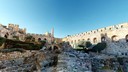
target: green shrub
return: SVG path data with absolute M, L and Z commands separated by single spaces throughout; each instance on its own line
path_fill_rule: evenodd
M 33 36 L 27 36 L 26 38 L 25 36 L 25 41 L 28 42 L 35 40 L 33 38 Z
M 0 50 L 0 52 L 6 53 L 11 52 L 17 51 L 20 52 L 25 52 L 25 50 L 24 49 L 16 48 L 7 48 L 9 49 L 4 49 Z
M 120 66 L 117 71 L 118 72 L 123 72 Z
M 77 47 L 79 47 L 82 48 L 80 47 L 84 48 L 85 46 L 85 42 L 84 41 L 80 41 L 77 45 Z
M 42 46 L 38 44 L 35 45 L 34 44 L 32 48 L 35 50 L 38 50 L 42 48 Z
M 19 40 L 19 37 L 17 36 L 13 36 L 13 38 L 16 38 L 14 39 Z
M 100 43 L 99 43 L 92 48 L 92 51 L 96 52 L 100 52 L 106 48 L 107 44 L 104 42 Z
M 28 42 L 24 42 L 15 40 L 6 39 L 6 40 L 5 44 L 6 42 L 5 48 L 19 48 L 27 50 L 38 50 L 42 48 L 42 45 L 40 44 L 36 44 Z M 2 42 L 3 38 L 2 37 L 2 41 L 0 37 L 0 39 Z M 5 39 L 5 38 L 4 37 L 4 39 Z
M 42 46 L 44 46 L 46 44 L 46 40 L 42 40 L 40 41 Z
M 107 66 L 103 66 L 101 69 L 104 70 L 109 69 L 111 68 Z
M 82 45 L 78 45 L 78 47 L 80 47 L 84 48 L 86 46 Z
M 121 66 L 122 64 L 123 66 L 123 57 L 118 57 L 117 59 Z
M 81 41 L 77 43 L 76 46 L 76 47 L 81 48 L 87 48 L 93 45 L 92 44 L 90 41 Z
M 0 37 L 0 47 L 6 40 L 6 39 L 2 37 Z
M 32 42 L 35 42 L 35 38 L 32 38 Z
M 90 41 L 86 41 L 85 47 L 86 45 L 87 48 L 93 45 L 92 44 Z

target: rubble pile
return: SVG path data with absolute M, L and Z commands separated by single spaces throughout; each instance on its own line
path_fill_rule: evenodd
M 107 43 L 107 47 L 104 51 L 105 53 L 109 54 L 120 55 L 118 56 L 122 55 L 127 56 L 128 54 L 128 43 L 124 42 L 120 42 L 122 41 L 118 42 L 115 42 Z
M 58 59 L 57 72 L 91 72 L 91 60 L 89 59 L 89 55 L 85 53 L 80 52 L 72 49 L 71 49 L 67 51 L 65 51 L 58 56 Z
M 30 51 L 25 51 L 24 53 L 16 52 L 4 53 L 0 53 L 1 58 L 0 63 L 0 72 L 121 72 L 119 71 L 127 72 L 128 70 L 128 58 L 119 58 L 119 57 L 114 55 L 110 55 L 99 53 L 100 54 L 91 52 L 89 54 L 85 53 L 84 52 L 75 50 L 69 46 L 65 45 L 62 48 L 53 50 L 47 49 L 35 51 L 34 50 Z
M 55 54 L 50 51 L 44 50 L 46 51 L 27 51 L 24 53 L 15 52 L 11 52 L 9 56 L 8 56 L 6 56 L 10 53 L 6 54 L 5 55 L 6 58 L 4 60 L 0 60 L 0 71 L 3 72 L 38 72 L 38 70 L 41 70 L 43 72 L 50 72 L 54 70 L 54 67 L 52 67 L 56 64 L 53 64 L 55 59 L 54 60 L 55 55 L 54 57 Z M 37 68 L 41 66 L 41 69 L 37 69 Z M 10 57 L 11 54 L 12 57 Z M 34 57 L 33 55 L 34 53 Z M 22 55 L 19 55 L 20 54 Z
M 31 51 L 30 50 L 26 50 L 24 53 L 13 51 L 15 52 L 11 52 L 5 53 L 0 52 L 0 60 L 6 60 L 19 58 L 27 57 L 31 55 Z
M 29 71 L 30 67 L 31 69 L 31 64 L 24 64 L 24 58 L 27 57 L 31 56 L 32 52 L 33 52 L 37 52 L 38 51 L 34 51 L 30 52 L 32 51 L 27 50 L 29 51 L 23 52 L 25 53 L 16 52 L 4 53 L 0 53 L 1 57 L 0 58 L 0 72 L 24 72 Z
M 26 68 L 26 65 L 23 64 L 23 58 L 19 58 L 19 59 L 12 60 L 8 60 L 0 61 L 0 71 L 3 72 L 21 72 L 28 71 L 26 70 L 27 68 L 30 69 L 28 67 Z
M 92 71 L 97 72 L 128 72 L 128 58 L 126 57 L 116 57 L 112 55 L 101 54 L 97 54 L 96 56 L 96 53 L 94 57 L 91 57 L 92 67 Z

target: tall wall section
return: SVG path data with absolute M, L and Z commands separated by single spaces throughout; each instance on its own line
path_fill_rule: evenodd
M 127 41 L 125 40 L 127 36 L 128 38 L 128 23 L 123 23 L 121 24 L 115 25 L 107 27 L 101 28 L 96 30 L 92 30 L 90 31 L 77 34 L 68 36 L 64 38 L 63 37 L 63 41 L 68 42 L 70 43 L 72 47 L 75 47 L 76 43 L 78 43 L 80 41 L 89 41 L 94 44 L 95 44 L 102 41 L 103 40 L 110 41 L 108 42 L 117 41 L 120 39 L 122 39 L 122 41 Z

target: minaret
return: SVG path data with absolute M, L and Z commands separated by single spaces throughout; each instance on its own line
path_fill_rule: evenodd
M 51 36 L 54 37 L 54 28 L 52 28 L 51 32 Z
M 51 43 L 55 42 L 54 41 L 54 28 L 52 28 L 51 33 Z

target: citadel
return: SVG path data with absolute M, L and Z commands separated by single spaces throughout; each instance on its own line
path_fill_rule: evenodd
M 34 49 L 37 47 L 33 44 L 25 44 L 21 43 L 17 44 L 21 46 L 30 45 L 25 47 L 33 46 L 31 48 L 35 48 L 32 50 L 23 49 L 18 47 L 10 48 L 11 47 L 5 48 L 0 50 L 0 67 L 1 65 L 0 71 L 3 72 L 54 72 L 52 71 L 57 72 L 128 72 L 128 32 L 128 23 L 122 23 L 124 24 L 120 24 L 103 28 L 86 32 L 81 33 L 74 35 L 69 35 L 66 37 L 61 39 L 57 38 L 54 38 L 54 29 L 51 30 L 51 33 L 46 32 L 45 34 L 34 34 L 26 33 L 26 28 L 19 28 L 19 25 L 9 24 L 8 27 L 5 26 L 1 24 L 0 27 L 0 34 L 1 38 L 6 39 L 6 37 L 8 41 L 14 42 L 16 46 L 17 39 L 15 42 L 16 37 L 15 39 L 16 35 L 20 41 L 20 42 L 25 41 L 25 37 L 29 36 L 33 36 L 35 39 L 35 41 L 38 41 L 39 39 L 44 40 L 42 39 L 47 39 L 48 43 L 51 43 L 51 44 L 48 44 L 46 42 L 46 48 L 45 45 L 40 47 L 43 49 L 35 50 Z M 76 51 L 78 50 L 74 48 L 76 48 L 78 43 L 82 41 L 88 41 L 92 43 L 92 47 L 93 45 L 95 46 L 99 44 L 97 43 L 103 43 L 107 44 L 107 47 L 99 53 L 93 52 L 88 53 L 80 51 Z M 53 44 L 58 46 L 55 47 L 59 47 L 53 50 L 49 48 L 53 48 Z M 53 39 L 58 41 L 60 42 L 54 43 L 52 44 L 52 42 Z M 24 52 L 16 51 L 10 51 L 13 50 L 17 50 L 17 49 L 21 50 Z M 36 68 L 34 71 L 33 68 Z M 14 44 L 10 44 L 10 46 L 12 45 Z
M 49 43 L 51 40 L 51 38 L 55 37 L 54 36 L 53 32 L 54 34 L 54 29 L 52 29 L 51 33 L 47 32 L 44 34 L 38 34 L 30 33 L 26 33 L 26 28 L 19 28 L 19 25 L 15 24 L 8 24 L 8 26 L 3 26 L 5 25 L 0 24 L 0 37 L 4 37 L 8 39 L 15 39 L 16 35 L 20 41 L 25 41 L 25 37 L 29 36 L 33 36 L 35 39 L 35 41 L 38 41 L 39 39 L 44 40 L 42 39 L 47 39 Z
M 17 39 L 14 37 L 16 36 L 18 37 L 20 41 L 25 41 L 25 37 L 29 36 L 33 36 L 36 42 L 37 41 L 40 39 L 40 40 L 47 39 L 48 42 L 51 43 L 52 43 L 52 39 L 54 39 L 59 43 L 63 41 L 65 42 L 69 42 L 69 44 L 73 47 L 71 48 L 76 48 L 76 46 L 79 42 L 84 41 L 90 41 L 92 44 L 97 45 L 95 44 L 102 42 L 106 42 L 107 44 L 107 48 L 101 52 L 109 54 L 120 55 L 127 56 L 128 54 L 128 23 L 123 23 L 121 24 L 115 25 L 107 27 L 101 28 L 96 30 L 92 30 L 90 31 L 77 34 L 73 35 L 68 35 L 68 36 L 61 39 L 59 38 L 54 38 L 54 29 L 51 30 L 51 33 L 47 32 L 44 34 L 38 34 L 30 33 L 26 33 L 26 28 L 19 28 L 19 25 L 13 24 L 8 24 L 8 26 L 3 26 L 5 25 L 0 24 L 0 37 L 4 37 L 8 39 L 15 39 L 13 40 Z

